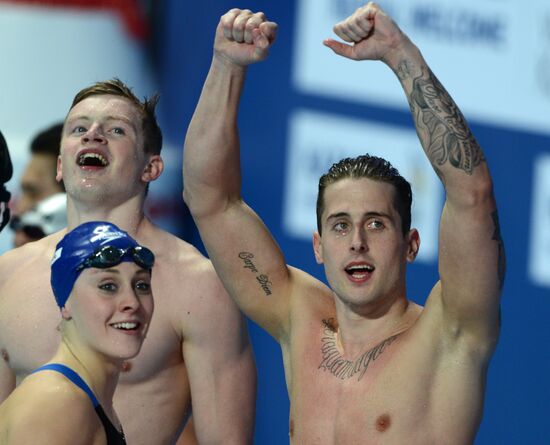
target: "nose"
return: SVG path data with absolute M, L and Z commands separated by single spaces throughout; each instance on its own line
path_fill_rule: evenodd
M 359 229 L 354 230 L 351 240 L 350 250 L 353 252 L 364 252 L 368 250 L 368 246 L 367 243 L 366 236 L 363 230 Z
M 119 308 L 121 312 L 125 312 L 132 313 L 136 312 L 139 309 L 140 303 L 139 299 L 131 289 L 127 289 L 121 297 L 119 304 Z
M 92 125 L 82 136 L 82 142 L 86 143 L 93 142 L 103 144 L 105 144 L 107 140 L 104 135 L 99 125 Z

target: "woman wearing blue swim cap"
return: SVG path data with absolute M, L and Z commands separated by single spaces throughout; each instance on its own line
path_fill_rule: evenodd
M 151 273 L 154 262 L 154 254 L 116 226 L 105 222 L 89 222 L 79 226 L 69 233 L 58 243 L 51 267 L 51 285 L 61 313 L 61 343 L 52 360 L 29 375 L 0 407 L 0 445 L 35 443 L 48 444 L 72 444 L 114 445 L 125 444 L 124 434 L 113 407 L 112 399 L 124 361 L 137 356 L 145 337 L 153 311 L 153 301 L 151 287 Z

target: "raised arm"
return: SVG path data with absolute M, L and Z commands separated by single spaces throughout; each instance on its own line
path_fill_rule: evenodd
M 183 171 L 184 181 L 184 198 L 196 222 L 208 253 L 224 285 L 243 311 L 276 338 L 280 337 L 288 322 L 290 286 L 290 273 L 279 248 L 260 219 L 241 199 L 241 181 L 237 119 L 238 107 L 248 65 L 266 58 L 276 35 L 277 24 L 266 21 L 263 13 L 253 13 L 248 10 L 232 9 L 220 19 L 216 32 L 212 64 L 198 104 L 188 130 L 185 143 Z
M 335 33 L 351 45 L 328 39 L 325 44 L 338 54 L 356 60 L 380 60 L 387 64 L 398 77 L 407 97 L 421 145 L 445 188 L 446 200 L 441 219 L 439 250 L 439 266 L 441 285 L 434 288 L 433 295 L 441 295 L 443 328 L 455 338 L 466 338 L 475 348 L 486 345 L 489 352 L 498 336 L 500 292 L 504 278 L 505 260 L 491 178 L 484 156 L 458 107 L 430 69 L 418 49 L 390 18 L 375 3 L 368 3 L 343 22 L 335 26 Z

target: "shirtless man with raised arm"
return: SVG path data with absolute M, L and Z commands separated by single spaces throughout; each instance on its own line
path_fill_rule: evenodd
M 162 173 L 163 163 L 160 154 L 162 137 L 154 115 L 156 100 L 140 102 L 122 82 L 114 80 L 93 85 L 78 94 L 65 120 L 58 164 L 58 179 L 63 179 L 68 197 L 68 230 L 86 221 L 101 220 L 112 222 L 126 231 L 141 244 L 150 248 L 156 254 L 156 264 L 152 279 L 156 308 L 147 337 L 139 356 L 125 363 L 114 398 L 115 408 L 124 426 L 128 444 L 174 444 L 192 405 L 194 424 L 200 444 L 251 444 L 254 422 L 255 370 L 245 323 L 238 309 L 225 291 L 210 262 L 190 245 L 155 226 L 144 214 L 143 207 L 147 186 Z M 65 234 L 65 230 L 9 252 L 0 257 L 0 401 L 5 399 L 22 377 L 50 359 L 59 345 L 59 310 L 54 303 L 50 285 L 50 262 L 57 243 Z
M 347 445 L 352 444 L 472 444 L 482 416 L 487 367 L 499 336 L 499 298 L 505 266 L 491 179 L 484 157 L 459 110 L 427 65 L 418 48 L 376 4 L 368 3 L 333 29 L 347 44 L 328 39 L 323 43 L 339 55 L 357 60 L 381 60 L 396 74 L 405 92 L 423 149 L 443 183 L 447 193 L 440 226 L 439 263 L 440 279 L 431 290 L 424 309 L 406 298 L 406 264 L 414 260 L 420 245 L 419 233 L 410 227 L 411 186 L 384 160 L 368 155 L 339 162 L 321 179 L 318 206 L 318 229 L 313 238 L 316 260 L 324 266 L 330 289 L 304 272 L 286 265 L 283 254 L 258 216 L 241 199 L 237 111 L 248 64 L 265 59 L 275 38 L 277 24 L 267 21 L 264 14 L 234 8 L 222 17 L 216 32 L 212 64 L 186 138 L 184 154 L 184 194 L 218 274 L 241 309 L 266 330 L 281 344 L 290 401 L 290 437 L 293 444 Z

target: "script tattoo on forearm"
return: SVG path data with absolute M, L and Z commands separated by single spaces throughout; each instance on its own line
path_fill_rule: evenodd
M 272 283 L 267 275 L 260 273 L 252 260 L 254 256 L 251 252 L 239 252 L 239 257 L 244 263 L 243 267 L 249 270 L 255 274 L 256 279 L 264 293 L 268 296 L 272 294 L 271 287 L 272 289 Z
M 415 121 L 418 135 L 434 168 L 448 163 L 455 168 L 459 169 L 471 175 L 476 167 L 484 160 L 484 156 L 463 115 L 443 86 L 429 68 L 423 67 L 420 75 L 412 79 L 412 89 L 409 99 L 409 105 Z M 399 64 L 397 73 L 401 80 L 412 76 L 410 68 L 406 60 Z
M 498 242 L 498 270 L 499 284 L 499 288 L 502 289 L 504 282 L 505 273 L 506 267 L 506 261 L 504 245 L 501 235 L 498 213 L 496 209 L 491 215 L 493 220 L 494 226 L 494 231 L 492 239 Z
M 384 351 L 389 345 L 395 341 L 399 334 L 389 337 L 373 348 L 367 351 L 354 361 L 346 360 L 340 353 L 337 348 L 333 318 L 328 320 L 323 320 L 324 328 L 324 335 L 321 340 L 322 344 L 321 350 L 323 358 L 318 369 L 326 370 L 336 377 L 342 380 L 351 378 L 358 374 L 358 381 L 360 381 L 366 372 L 371 363 L 375 361 Z

